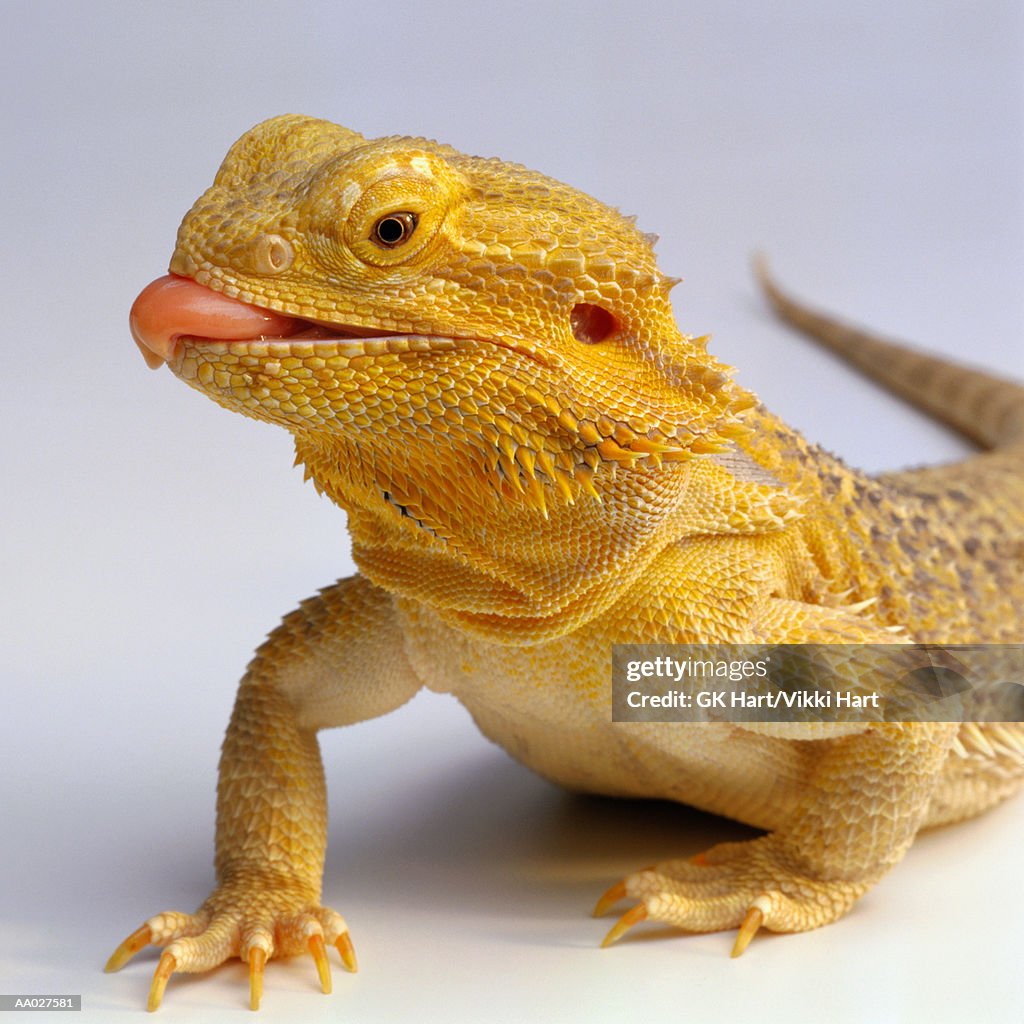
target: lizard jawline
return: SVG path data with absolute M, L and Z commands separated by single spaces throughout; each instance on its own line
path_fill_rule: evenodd
M 177 372 L 190 354 L 202 353 L 212 355 L 229 353 L 273 360 L 316 357 L 327 359 L 341 357 L 371 356 L 394 353 L 438 351 L 457 347 L 456 340 L 448 337 L 417 334 L 372 334 L 350 335 L 312 325 L 307 329 L 286 338 L 258 337 L 251 339 L 224 341 L 196 336 L 185 335 L 177 337 L 174 354 L 167 362 L 173 372 Z
M 314 355 L 327 357 L 414 351 L 453 347 L 454 342 L 448 337 L 383 329 L 372 326 L 325 322 L 247 303 L 182 275 L 168 274 L 143 289 L 132 308 L 130 322 L 132 335 L 150 367 L 156 369 L 167 363 L 177 374 L 188 349 L 244 355 L 262 354 L 284 359 L 291 355 L 313 355 L 311 344 L 320 346 Z

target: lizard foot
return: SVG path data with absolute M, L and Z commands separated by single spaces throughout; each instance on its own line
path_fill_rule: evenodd
M 152 917 L 122 942 L 109 960 L 104 970 L 117 971 L 148 944 L 165 947 L 155 971 L 146 1008 L 151 1011 L 158 1009 L 169 978 L 175 972 L 204 972 L 237 955 L 248 964 L 250 981 L 250 1007 L 258 1010 L 262 995 L 264 966 L 269 957 L 309 953 L 315 964 L 323 993 L 330 993 L 332 986 L 326 944 L 335 945 L 345 968 L 352 972 L 357 970 L 355 954 L 344 919 L 330 908 L 322 907 L 295 889 L 279 882 L 260 885 L 250 884 L 227 884 L 217 889 L 195 914 L 165 912 Z
M 739 927 L 731 956 L 740 956 L 761 927 L 777 932 L 807 931 L 834 921 L 846 913 L 870 885 L 835 879 L 823 880 L 812 877 L 772 834 L 752 841 L 722 844 L 689 860 L 669 861 L 631 875 L 610 888 L 599 900 L 593 915 L 600 916 L 622 899 L 631 898 L 641 901 L 621 917 L 606 936 L 601 946 L 609 946 L 643 919 L 664 922 L 690 931 L 707 932 Z

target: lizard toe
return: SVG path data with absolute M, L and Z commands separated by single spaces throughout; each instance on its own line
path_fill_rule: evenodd
M 249 1006 L 258 1010 L 263 994 L 265 964 L 271 958 L 305 954 L 313 959 L 322 992 L 331 993 L 332 983 L 326 945 L 334 945 L 346 970 L 356 971 L 355 953 L 344 918 L 331 908 L 309 903 L 287 888 L 235 891 L 238 887 L 229 885 L 219 888 L 196 914 L 167 912 L 151 918 L 122 942 L 107 963 L 107 970 L 117 970 L 148 944 L 164 947 L 151 984 L 147 1006 L 151 1011 L 159 1007 L 172 974 L 208 971 L 236 955 L 247 965 L 249 978 Z
M 866 882 L 813 878 L 792 859 L 774 836 L 767 836 L 749 842 L 724 844 L 695 859 L 669 861 L 629 876 L 609 889 L 595 908 L 602 912 L 625 896 L 640 901 L 611 928 L 602 945 L 614 943 L 630 928 L 644 920 L 667 923 L 691 932 L 708 932 L 739 928 L 732 955 L 740 956 L 760 928 L 776 932 L 796 932 L 814 929 L 844 915 L 869 886 Z

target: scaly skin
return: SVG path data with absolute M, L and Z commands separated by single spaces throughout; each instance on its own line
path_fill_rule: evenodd
M 1020 726 L 612 724 L 607 659 L 612 642 L 1020 641 L 1024 586 L 1024 390 L 887 344 L 805 310 L 765 282 L 778 311 L 910 398 L 996 450 L 957 466 L 868 479 L 811 445 L 762 408 L 694 338 L 680 334 L 650 245 L 627 218 L 568 187 L 508 162 L 473 158 L 421 138 L 369 140 L 328 122 L 288 115 L 253 128 L 231 149 L 212 186 L 184 219 L 170 266 L 184 297 L 172 300 L 164 283 L 135 305 L 135 334 L 151 359 L 227 408 L 285 426 L 313 483 L 347 511 L 359 575 L 333 585 L 289 615 L 258 652 L 244 677 L 223 749 L 218 799 L 217 888 L 197 913 L 151 917 L 111 958 L 116 968 L 149 941 L 166 946 L 149 1001 L 154 1009 L 172 971 L 203 971 L 234 955 L 250 963 L 253 1007 L 259 1004 L 265 959 L 310 950 L 329 990 L 324 944 L 336 942 L 350 968 L 355 962 L 342 918 L 319 903 L 326 834 L 324 785 L 315 731 L 388 713 L 423 687 L 456 695 L 488 736 L 546 777 L 587 792 L 672 798 L 764 828 L 767 836 L 637 873 L 609 890 L 598 909 L 628 895 L 637 901 L 608 939 L 646 917 L 701 931 L 740 927 L 739 953 L 759 926 L 793 932 L 832 922 L 904 855 L 920 827 L 972 815 L 1014 791 L 1024 777 Z M 258 336 L 305 328 L 291 317 L 344 331 L 273 341 Z M 199 308 L 206 300 L 241 328 L 226 334 Z M 263 315 L 268 329 L 244 328 L 244 318 Z

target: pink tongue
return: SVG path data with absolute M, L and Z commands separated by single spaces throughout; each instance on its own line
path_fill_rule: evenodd
M 218 340 L 244 340 L 262 337 L 289 337 L 309 325 L 303 321 L 246 304 L 177 275 L 167 275 L 152 282 L 139 295 L 130 311 L 130 328 L 133 337 L 151 368 L 156 369 L 172 358 L 177 340 L 180 336 L 187 335 Z

